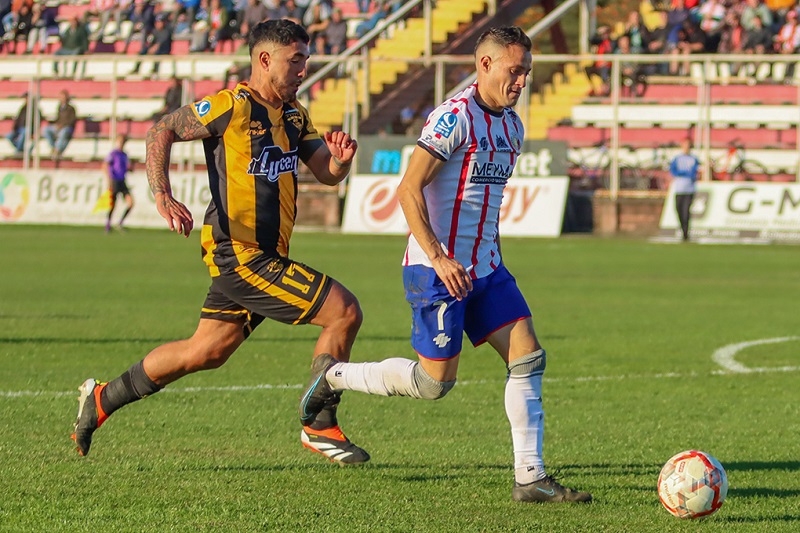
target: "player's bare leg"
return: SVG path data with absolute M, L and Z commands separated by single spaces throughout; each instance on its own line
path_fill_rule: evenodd
M 76 443 L 79 454 L 86 456 L 89 452 L 93 434 L 113 412 L 126 405 L 157 392 L 167 385 L 184 376 L 197 371 L 216 368 L 224 364 L 244 340 L 243 322 L 229 322 L 202 318 L 192 338 L 168 343 L 155 348 L 142 360 L 132 366 L 117 378 L 107 383 L 100 382 L 92 378 L 86 380 L 80 387 L 79 408 L 72 438 Z
M 508 376 L 505 393 L 505 408 L 510 423 L 515 460 L 515 481 L 512 493 L 513 500 L 527 502 L 591 502 L 591 494 L 566 488 L 546 473 L 543 460 L 544 413 L 542 407 L 542 378 L 546 365 L 546 354 L 540 345 L 534 331 L 532 320 L 528 317 L 506 326 L 490 335 L 487 340 L 502 357 L 508 368 Z

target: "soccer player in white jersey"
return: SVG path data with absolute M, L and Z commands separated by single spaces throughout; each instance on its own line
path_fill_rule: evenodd
M 522 124 L 514 109 L 532 67 L 531 41 L 519 27 L 492 28 L 480 36 L 475 51 L 477 82 L 433 110 L 424 126 L 397 193 L 411 233 L 403 260 L 403 279 L 407 299 L 412 309 L 413 323 L 411 343 L 420 361 L 399 358 L 367 363 L 342 363 L 330 356 L 315 358 L 311 381 L 300 402 L 301 423 L 308 425 L 331 397 L 348 389 L 377 395 L 440 399 L 455 385 L 464 331 L 475 346 L 488 341 L 506 363 L 505 409 L 511 426 L 515 472 L 512 499 L 527 502 L 591 502 L 591 494 L 566 488 L 546 473 L 542 455 L 543 440 L 542 379 L 547 357 L 536 336 L 528 306 L 515 281 L 502 262 L 499 243 L 498 223 L 503 191 L 521 151 L 524 135 Z

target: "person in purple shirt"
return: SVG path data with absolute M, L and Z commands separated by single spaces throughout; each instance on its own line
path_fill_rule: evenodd
M 133 198 L 127 185 L 125 180 L 127 173 L 133 168 L 124 148 L 127 139 L 124 134 L 118 134 L 116 138 L 115 148 L 111 151 L 105 159 L 103 164 L 104 172 L 107 178 L 107 185 L 110 192 L 111 198 L 105 229 L 106 233 L 111 232 L 112 222 L 112 216 L 116 203 L 117 196 L 121 195 L 124 199 L 126 203 L 126 208 L 119 221 L 118 226 L 120 230 L 125 229 L 123 225 L 125 220 L 130 213 L 134 205 Z

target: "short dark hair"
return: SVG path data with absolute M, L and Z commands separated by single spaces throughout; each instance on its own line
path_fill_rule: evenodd
M 505 27 L 493 27 L 481 34 L 477 41 L 475 48 L 476 53 L 480 45 L 487 41 L 491 41 L 498 45 L 505 47 L 512 45 L 518 45 L 523 46 L 526 50 L 530 51 L 532 46 L 531 40 L 523 30 L 516 26 L 509 26 Z
M 303 27 L 288 19 L 274 19 L 260 22 L 250 31 L 248 41 L 249 51 L 251 55 L 255 47 L 264 42 L 271 42 L 286 46 L 296 42 L 302 42 L 309 45 L 310 38 L 307 32 Z

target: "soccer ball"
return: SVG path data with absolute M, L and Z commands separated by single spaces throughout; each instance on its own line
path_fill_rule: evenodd
M 684 519 L 694 519 L 706 517 L 716 512 L 722 505 L 727 495 L 728 485 L 726 472 L 717 459 L 701 451 L 689 450 L 677 454 L 669 459 L 663 467 L 658 478 L 658 492 L 661 503 L 672 515 Z

